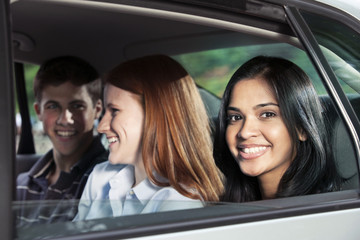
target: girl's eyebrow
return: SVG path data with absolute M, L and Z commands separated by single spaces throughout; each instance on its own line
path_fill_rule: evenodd
M 240 109 L 234 107 L 228 106 L 227 109 L 227 111 L 232 110 L 230 111 L 235 111 L 240 112 Z
M 108 103 L 105 105 L 105 107 L 110 109 L 111 108 L 120 109 L 121 107 L 120 106 L 115 104 L 112 102 Z
M 256 105 L 255 108 L 256 109 L 268 106 L 275 106 L 279 107 L 279 105 L 275 103 L 269 102 L 270 103 L 265 103 Z
M 270 103 L 265 103 L 259 104 L 254 107 L 254 109 L 257 109 L 268 106 L 275 106 L 279 107 L 279 105 L 275 103 L 269 102 Z M 233 111 L 240 112 L 240 109 L 235 107 L 229 106 L 227 107 L 227 111 Z

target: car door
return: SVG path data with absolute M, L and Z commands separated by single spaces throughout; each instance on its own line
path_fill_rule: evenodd
M 48 238 L 77 239 L 118 239 L 123 238 L 146 239 L 219 239 L 288 239 L 357 239 L 360 234 L 358 224 L 360 220 L 360 203 L 357 186 L 347 191 L 289 198 L 260 201 L 249 203 L 223 203 L 199 209 L 110 218 L 75 223 L 69 222 L 35 226 L 30 228 L 18 229 L 19 239 Z M 260 1 L 179 0 L 166 2 L 157 1 L 154 8 L 154 1 L 121 1 L 122 4 L 138 14 L 137 19 L 141 16 L 140 9 L 131 8 L 132 3 L 149 11 L 148 15 L 157 18 L 156 6 L 167 11 L 167 15 L 160 15 L 169 23 L 174 19 L 195 25 L 198 22 L 207 26 L 212 24 L 220 29 L 219 34 L 228 29 L 234 30 L 229 37 L 235 45 L 241 42 L 241 36 L 235 39 L 237 31 L 248 31 L 255 36 L 260 35 L 264 29 L 278 35 L 289 36 L 284 39 L 309 55 L 307 59 L 315 67 L 320 80 L 326 88 L 329 97 L 344 125 L 342 132 L 349 133 L 346 138 L 354 151 L 354 166 L 350 167 L 358 174 L 359 169 L 357 163 L 359 159 L 359 124 L 355 111 L 337 77 L 333 72 L 333 66 L 324 54 L 321 47 L 322 43 L 317 40 L 316 26 L 312 25 L 311 14 L 337 20 L 354 30 L 353 36 L 359 36 L 360 32 L 352 25 L 359 26 L 359 21 L 336 9 L 309 1 L 269 1 L 265 3 Z M 126 49 L 129 57 L 158 50 L 153 48 L 155 40 L 142 44 L 137 41 Z M 13 122 L 9 116 L 6 123 L 7 129 L 1 129 L 5 139 L 11 139 L 12 133 L 8 128 Z M 223 34 L 220 38 L 208 38 L 200 44 L 217 42 L 227 35 Z M 8 158 L 13 160 L 13 146 L 7 143 Z M 171 38 L 167 38 L 158 45 L 169 44 L 171 50 L 178 49 L 171 45 Z M 13 169 L 11 163 L 6 163 L 2 158 L 4 168 Z M 2 225 L 8 232 L 11 226 L 11 215 L 7 225 Z M 5 199 L 8 208 L 11 197 L 4 195 L 1 200 Z M 270 24 L 269 16 L 276 19 L 274 25 Z M 10 192 L 8 183 L 1 190 Z M 11 173 L 4 181 L 11 182 Z M 190 38 L 189 45 L 194 43 L 194 38 Z M 11 73 L 10 61 L 7 75 Z M 242 14 L 247 11 L 247 15 L 242 19 Z M 268 24 L 268 29 L 259 25 Z M 10 116 L 15 115 L 8 109 Z M 254 38 L 249 38 L 252 45 Z M 282 32 L 275 28 L 283 28 Z M 359 183 L 358 177 L 354 182 Z M 95 8 L 92 13 L 96 13 Z

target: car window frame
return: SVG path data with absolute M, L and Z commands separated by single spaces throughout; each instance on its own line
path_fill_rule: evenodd
M 285 10 L 289 18 L 289 22 L 301 41 L 320 76 L 324 83 L 324 86 L 327 88 L 329 95 L 332 99 L 340 113 L 340 115 L 351 135 L 358 161 L 357 162 L 358 171 L 359 173 L 360 146 L 360 142 L 359 138 L 360 134 L 360 123 L 352 107 L 350 102 L 337 79 L 335 74 L 320 48 L 314 36 L 300 12 L 301 7 L 291 6 L 285 6 Z M 327 9 L 317 9 L 315 7 L 311 9 L 303 9 L 314 14 L 318 14 L 319 10 L 326 11 L 330 11 Z M 328 13 L 327 17 L 332 15 Z M 359 35 L 360 31 L 357 31 Z M 318 10 L 318 12 L 314 11 Z
M 1 238 L 5 239 L 13 239 L 13 227 L 14 229 L 12 210 L 12 202 L 15 191 L 13 175 L 14 177 L 15 157 L 15 129 L 14 96 L 14 88 L 12 72 L 13 67 L 11 45 L 10 10 L 9 5 L 9 1 L 0 1 L 0 57 L 0 78 L 2 81 L 2 86 L 0 89 L 1 114 L 0 115 L 0 151 L 2 154 L 0 161 L 0 190 L 1 194 L 0 203 L 0 216 L 4 219 L 0 225 Z

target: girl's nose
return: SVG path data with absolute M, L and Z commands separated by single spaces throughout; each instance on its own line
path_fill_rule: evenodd
M 256 120 L 252 119 L 246 119 L 248 120 L 244 120 L 242 125 L 237 135 L 239 138 L 246 139 L 253 137 L 258 136 L 259 132 L 259 130 L 258 126 L 256 122 Z
M 97 130 L 100 133 L 104 133 L 110 129 L 110 119 L 108 115 L 108 114 L 105 113 L 103 117 L 98 125 Z

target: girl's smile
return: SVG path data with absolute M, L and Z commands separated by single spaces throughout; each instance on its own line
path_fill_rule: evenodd
M 283 120 L 278 103 L 270 87 L 266 81 L 260 78 L 246 79 L 238 82 L 234 87 L 227 110 L 227 116 L 228 122 L 226 132 L 226 140 L 231 153 L 237 161 L 242 172 L 247 175 L 262 178 L 268 176 L 279 180 L 290 164 L 292 160 L 293 153 L 293 147 L 291 138 Z

